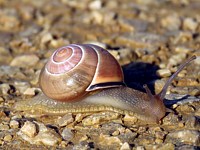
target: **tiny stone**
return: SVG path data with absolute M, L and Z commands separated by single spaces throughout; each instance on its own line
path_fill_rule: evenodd
M 30 86 L 29 82 L 19 81 L 15 81 L 14 84 L 15 88 L 22 94 L 26 91 L 26 89 L 30 87 Z
M 186 53 L 179 53 L 175 55 L 173 55 L 170 57 L 168 62 L 170 63 L 167 65 L 171 66 L 175 66 L 182 63 L 182 62 L 186 57 Z
M 196 96 L 200 96 L 200 90 L 198 89 L 193 89 L 190 93 L 190 95 Z
M 43 44 L 48 42 L 52 40 L 53 38 L 51 34 L 52 33 L 44 33 L 44 34 L 41 39 L 41 43 L 43 43 Z
M 189 128 L 195 128 L 199 129 L 200 127 L 200 119 L 199 118 L 194 116 L 190 116 L 190 118 L 189 116 L 185 122 L 185 126 Z
M 84 135 L 84 137 L 83 135 L 79 141 L 84 141 L 88 140 L 88 136 L 86 135 Z
M 85 114 L 79 113 L 78 113 L 75 118 L 76 123 L 77 122 L 81 122 L 83 119 L 84 117 L 85 119 Z
M 146 127 L 142 127 L 142 126 L 138 128 L 138 133 L 142 134 L 143 133 L 148 129 Z
M 163 140 L 161 139 L 155 139 L 155 141 L 158 145 L 159 144 L 163 143 Z
M 184 113 L 189 114 L 195 111 L 195 108 L 193 106 L 189 105 L 180 105 L 179 108 L 178 106 L 176 110 Z
M 196 30 L 198 26 L 198 22 L 197 22 L 192 18 L 188 18 L 184 19 L 183 23 L 183 27 L 185 30 L 189 30 L 194 31 Z
M 157 70 L 156 74 L 160 77 L 169 77 L 171 75 L 171 71 L 168 69 L 161 69 Z
M 157 131 L 155 134 L 156 138 L 160 139 L 164 139 L 164 138 L 166 134 L 165 132 L 161 131 Z
M 124 143 L 123 144 L 120 149 L 121 150 L 131 150 L 131 149 L 130 145 L 126 142 Z
M 67 128 L 64 128 L 64 129 L 61 134 L 63 139 L 67 141 L 70 141 L 74 136 L 74 134 L 71 129 Z
M 179 30 L 179 29 L 181 25 L 181 21 L 178 15 L 171 15 L 169 16 L 168 16 L 162 19 L 161 22 L 162 26 L 169 30 Z
M 29 121 L 26 121 L 22 128 L 19 130 L 28 136 L 29 137 L 34 137 L 37 133 L 36 125 L 33 123 Z
M 95 0 L 90 3 L 89 4 L 89 8 L 92 10 L 96 10 L 101 9 L 102 5 L 102 2 L 99 0 Z
M 115 136 L 119 135 L 120 134 L 119 130 L 117 130 L 113 132 L 112 135 Z
M 91 16 L 94 22 L 100 24 L 102 24 L 103 20 L 103 16 L 100 12 L 96 11 L 93 11 L 91 14 Z M 88 39 L 89 39 L 89 38 L 88 37 Z
M 11 126 L 9 127 L 16 129 L 14 128 L 19 128 L 19 122 L 15 120 L 11 120 L 9 125 Z
M 35 94 L 35 92 L 36 88 L 27 88 L 23 94 L 26 95 L 30 96 L 34 96 Z
M 2 140 L 0 140 L 0 146 L 3 145 L 4 141 Z
M 183 122 L 179 122 L 178 125 L 178 127 L 182 128 L 183 126 L 184 128 L 184 123 Z
M 135 150 L 144 150 L 146 149 L 142 146 L 137 146 Z
M 57 145 L 60 140 L 60 138 L 55 131 L 51 130 L 47 131 L 49 132 L 43 132 L 39 134 L 38 133 L 38 137 L 37 135 L 35 141 L 37 143 L 43 143 L 45 145 L 49 146 L 53 146 Z
M 4 102 L 4 100 L 1 96 L 0 98 L 0 102 Z
M 155 93 L 159 93 L 164 86 L 166 82 L 167 81 L 156 79 L 158 80 L 156 80 L 152 83 L 150 84 L 154 85 L 155 91 Z M 169 92 L 168 90 L 167 95 Z M 167 88 L 170 89 L 170 88 L 171 87 Z
M 25 68 L 34 67 L 39 60 L 38 56 L 33 54 L 28 54 L 30 55 L 26 54 L 28 55 L 21 55 L 16 57 L 11 61 L 10 65 L 13 66 Z
M 170 143 L 165 143 L 167 144 L 162 144 L 160 148 L 159 146 L 159 150 L 174 150 L 175 148 L 174 144 Z
M 4 131 L 9 130 L 9 126 L 4 124 L 0 124 L 0 131 Z
M 12 136 L 11 135 L 7 135 L 4 137 L 4 141 L 10 142 L 12 140 Z
M 28 125 L 24 125 L 22 128 L 25 127 L 24 131 L 23 133 L 21 129 L 18 133 L 17 131 L 17 133 L 21 138 L 28 142 L 32 144 L 41 144 L 41 143 L 48 146 L 54 146 L 58 144 L 61 140 L 60 136 L 55 131 L 55 130 L 49 128 L 44 125 L 43 123 L 37 122 L 31 123 L 33 122 L 28 121 L 24 123 Z M 29 134 L 31 133 L 28 133 L 28 128 L 33 128 L 35 130 L 35 134 L 32 130 L 31 132 L 33 132 L 33 133 L 30 135 L 34 137 L 30 137 Z M 38 126 L 38 130 L 39 130 L 36 136 L 36 125 Z
M 173 142 L 173 139 L 179 140 L 181 142 L 186 144 L 199 145 L 200 143 L 200 133 L 198 131 L 190 130 L 180 130 L 178 131 L 170 132 L 167 136 L 167 138 L 171 139 Z
M 1 91 L 3 95 L 8 95 L 8 91 L 10 90 L 10 85 L 6 83 L 2 83 L 4 84 L 0 84 L 0 93 Z
M 72 114 L 67 114 L 57 120 L 58 125 L 62 127 L 63 126 L 65 126 L 73 122 L 74 121 L 74 117 L 73 119 Z
M 191 50 L 189 48 L 183 47 L 176 47 L 175 50 L 175 52 L 182 53 L 189 53 Z
M 163 118 L 163 124 L 166 125 L 177 125 L 179 122 L 180 121 L 178 116 L 172 113 L 169 113 L 168 115 Z
M 112 145 L 118 143 L 116 144 L 121 143 L 121 140 L 117 137 L 106 135 L 100 134 L 99 137 L 99 141 L 101 141 L 101 143 L 106 143 L 108 145 Z
M 62 148 L 66 148 L 66 147 L 68 143 L 67 141 L 61 141 L 60 145 Z

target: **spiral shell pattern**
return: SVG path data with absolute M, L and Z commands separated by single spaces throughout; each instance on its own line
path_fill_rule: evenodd
M 59 48 L 55 51 L 42 70 L 40 76 L 39 83 L 40 81 L 40 86 L 43 92 L 49 97 L 56 100 L 63 101 L 76 101 L 80 99 L 90 91 L 104 88 L 113 87 L 117 87 L 123 85 L 123 74 L 120 66 L 113 56 L 109 52 L 98 46 L 90 44 L 72 44 L 67 46 Z

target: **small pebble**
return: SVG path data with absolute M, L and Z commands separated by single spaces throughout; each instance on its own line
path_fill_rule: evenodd
M 63 126 L 65 126 L 73 122 L 74 121 L 74 117 L 73 119 L 72 114 L 67 114 L 57 120 L 58 125 L 62 127 Z
M 164 139 L 164 138 L 166 134 L 164 131 L 159 131 L 155 133 L 155 137 L 159 139 Z
M 190 93 L 190 95 L 196 96 L 200 96 L 200 90 L 198 89 L 193 89 Z
M 120 134 L 119 130 L 117 130 L 113 132 L 112 135 L 115 136 L 119 135 Z
M 4 102 L 4 100 L 1 96 L 0 98 L 0 103 L 3 102 Z
M 64 128 L 64 129 L 61 134 L 62 138 L 67 141 L 70 141 L 74 136 L 74 134 L 71 129 L 67 128 Z
M 144 146 L 136 146 L 135 150 L 145 150 Z
M 79 141 L 85 141 L 89 139 L 90 138 L 86 135 L 84 135 L 84 137 L 83 135 Z
M 174 15 L 170 15 L 166 17 L 164 17 L 161 21 L 161 23 L 163 27 L 169 30 L 179 30 L 179 29 L 181 25 L 181 20 L 179 16 L 177 15 L 172 14 Z
M 100 143 L 105 144 L 106 142 L 106 145 L 110 145 L 117 144 L 121 143 L 121 141 L 118 137 L 106 135 L 101 134 L 100 133 L 99 138 Z
M 102 8 L 102 4 L 101 0 L 95 0 L 89 3 L 89 8 L 92 10 L 97 10 Z
M 25 68 L 34 67 L 39 60 L 38 56 L 33 54 L 27 54 L 25 55 L 21 55 L 16 57 L 11 61 L 10 65 L 13 66 Z
M 159 144 L 163 143 L 163 140 L 161 139 L 155 139 L 155 141 L 158 145 Z
M 15 88 L 21 93 L 19 94 L 23 94 L 26 90 L 26 89 L 30 87 L 30 83 L 29 82 L 21 81 L 15 81 L 14 84 Z
M 53 38 L 51 33 L 47 32 L 48 33 L 43 33 L 41 40 L 41 43 L 45 44 L 46 43 L 52 40 Z
M 193 128 L 200 129 L 200 119 L 198 117 L 194 116 L 191 116 L 187 117 L 187 118 L 185 122 L 185 126 L 188 128 Z
M 12 140 L 12 135 L 7 135 L 4 137 L 4 141 L 9 142 Z
M 156 149 L 163 150 L 174 150 L 175 149 L 175 145 L 171 143 L 165 143 L 167 144 L 163 144 L 159 146 L 160 147 Z
M 32 144 L 36 144 L 40 145 L 41 143 L 48 146 L 54 146 L 58 144 L 61 140 L 60 136 L 54 131 L 56 130 L 51 129 L 46 127 L 43 123 L 37 122 L 31 123 L 33 122 L 28 121 L 27 125 L 23 128 L 25 128 L 23 132 L 23 130 L 21 130 L 18 132 L 17 133 L 21 138 L 28 142 Z M 35 129 L 35 132 L 31 131 L 33 133 L 29 134 L 27 130 L 29 128 L 33 128 L 34 131 Z M 38 126 L 38 130 L 39 130 L 37 134 L 36 135 L 36 125 Z
M 130 145 L 126 142 L 124 143 L 123 144 L 120 149 L 121 150 L 131 150 L 131 149 Z
M 9 130 L 9 126 L 5 124 L 0 124 L 0 131 L 5 131 Z
M 4 84 L 0 84 L 0 92 L 4 95 L 8 95 L 8 91 L 10 90 L 10 85 L 6 83 L 2 83 Z
M 36 88 L 27 88 L 24 92 L 23 94 L 29 96 L 34 96 L 35 94 L 35 92 Z
M 18 128 L 19 128 L 19 122 L 15 120 L 11 120 L 9 126 L 10 124 L 10 127 L 15 129 Z
M 198 22 L 192 18 L 186 18 L 185 20 L 184 18 L 183 25 L 183 29 L 186 30 L 195 31 L 196 30 L 198 26 Z
M 200 143 L 200 135 L 199 131 L 184 129 L 186 130 L 182 130 L 171 132 L 167 135 L 167 138 L 171 139 L 173 141 L 174 141 L 173 139 L 175 139 L 181 142 L 182 143 L 186 144 L 199 145 Z
M 161 69 L 157 70 L 156 74 L 160 77 L 167 77 L 171 76 L 171 71 L 168 69 Z
M 190 52 L 191 50 L 191 49 L 184 47 L 179 47 L 181 46 L 175 48 L 175 52 L 182 53 L 186 53 L 186 54 Z
M 34 137 L 37 133 L 36 125 L 33 123 L 29 121 L 26 121 L 22 128 L 19 130 L 29 137 Z

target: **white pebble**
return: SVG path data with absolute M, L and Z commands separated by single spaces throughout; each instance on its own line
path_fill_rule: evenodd
M 131 150 L 130 145 L 126 142 L 124 143 L 123 144 L 120 149 L 121 150 Z
M 19 126 L 19 122 L 15 120 L 11 120 L 9 125 L 10 125 L 11 128 L 18 128 Z
M 29 121 L 26 121 L 22 128 L 19 130 L 29 137 L 33 137 L 37 134 L 36 125 L 33 123 Z
M 99 0 L 95 0 L 93 1 L 89 4 L 89 8 L 92 10 L 97 10 L 102 8 L 102 2 Z
M 160 77 L 169 77 L 171 75 L 171 71 L 168 69 L 161 69 L 157 70 L 156 74 Z
M 61 138 L 58 134 L 58 133 L 54 132 L 56 131 L 52 129 L 47 127 L 42 123 L 38 122 L 34 122 L 34 123 L 28 121 L 28 124 L 33 124 L 29 126 L 31 126 L 35 125 L 35 128 L 37 124 L 38 128 L 38 132 L 37 135 L 36 135 L 32 137 L 28 136 L 27 130 L 28 130 L 28 126 L 27 129 L 24 131 L 26 132 L 22 132 L 23 130 L 21 129 L 17 134 L 23 139 L 31 144 L 36 144 L 40 145 L 41 143 L 48 146 L 54 146 L 58 144 L 61 140 Z M 24 127 L 23 125 L 22 129 Z
M 192 18 L 186 18 L 185 20 L 184 18 L 183 24 L 183 28 L 186 30 L 195 31 L 196 30 L 198 26 L 198 22 L 197 22 Z
M 30 96 L 34 96 L 35 94 L 35 92 L 36 88 L 27 88 L 23 94 L 26 95 Z

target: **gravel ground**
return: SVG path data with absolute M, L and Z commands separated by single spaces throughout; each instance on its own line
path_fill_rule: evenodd
M 23 0 L 16 0 L 10 1 L 4 0 L 0 0 L 0 149 L 97 149 L 146 150 L 157 149 L 162 150 L 169 149 L 187 149 L 195 150 L 200 146 L 200 27 L 200 1 L 196 0 L 135 0 L 134 2 L 131 0 L 86 0 L 82 1 L 74 0 L 37 0 L 33 1 Z M 99 45 L 107 49 L 120 63 L 123 68 L 126 85 L 142 91 L 143 84 L 147 84 L 157 94 L 169 76 L 176 71 L 177 67 L 188 58 L 193 55 L 199 56 L 196 60 L 179 74 L 170 87 L 165 102 L 166 106 L 174 111 L 166 114 L 160 124 L 146 124 L 134 117 L 111 112 L 67 114 L 58 116 L 34 115 L 24 112 L 16 111 L 13 107 L 16 102 L 35 96 L 40 90 L 38 84 L 38 79 L 41 69 L 54 50 L 69 43 L 91 43 Z

